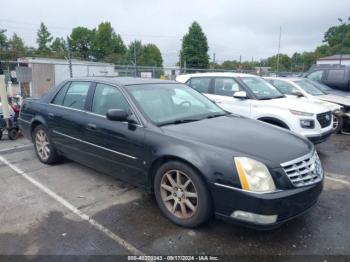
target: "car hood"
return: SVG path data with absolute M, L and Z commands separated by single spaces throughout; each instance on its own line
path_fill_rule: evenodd
M 341 105 L 350 106 L 350 98 L 348 97 L 344 97 L 335 95 L 327 94 L 328 95 L 324 95 L 318 96 L 316 97 L 322 100 L 330 102 L 339 104 Z
M 257 100 L 259 101 L 265 105 L 278 108 L 288 109 L 299 111 L 316 114 L 326 112 L 330 110 L 321 105 L 307 101 L 307 100 L 298 99 L 287 97 L 284 98 L 280 98 L 267 100 Z
M 313 149 L 313 145 L 306 139 L 287 130 L 264 123 L 242 117 L 231 115 L 182 124 L 163 126 L 161 128 L 165 134 L 170 136 L 224 149 L 231 151 L 233 156 L 247 156 L 262 161 L 272 168 L 279 167 L 281 163 L 289 161 L 307 154 Z

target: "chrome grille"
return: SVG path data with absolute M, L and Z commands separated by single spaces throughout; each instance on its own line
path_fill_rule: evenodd
M 281 164 L 282 167 L 290 180 L 295 187 L 307 186 L 318 182 L 322 180 L 323 176 L 323 171 L 322 167 L 321 162 L 316 151 L 300 158 Z
M 332 118 L 331 112 L 324 112 L 326 113 L 317 114 L 317 119 L 320 124 L 322 128 L 329 126 L 331 124 Z

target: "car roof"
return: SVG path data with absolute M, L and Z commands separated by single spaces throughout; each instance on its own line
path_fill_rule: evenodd
M 149 79 L 133 77 L 85 77 L 81 78 L 75 78 L 67 79 L 67 81 L 87 81 L 106 82 L 117 85 L 122 86 L 137 85 L 146 84 L 168 84 L 173 83 L 178 84 L 178 82 L 170 80 L 153 79 Z
M 202 73 L 186 74 L 180 75 L 177 77 L 185 78 L 202 77 L 248 77 L 259 77 L 259 76 L 251 74 L 242 73 L 226 72 L 209 72 L 207 73 Z
M 263 77 L 264 79 L 268 79 L 283 80 L 291 81 L 302 80 L 306 80 L 305 78 L 299 77 Z

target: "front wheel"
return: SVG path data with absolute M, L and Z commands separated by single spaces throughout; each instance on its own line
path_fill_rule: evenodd
M 48 132 L 44 126 L 40 125 L 34 129 L 33 135 L 35 151 L 38 158 L 42 163 L 47 164 L 53 164 L 59 161 L 60 157 L 57 153 L 54 147 L 48 134 Z
M 181 226 L 193 228 L 202 224 L 208 220 L 212 213 L 212 208 L 210 195 L 205 184 L 200 176 L 193 168 L 188 165 L 178 161 L 171 161 L 162 165 L 156 173 L 154 183 L 154 189 L 156 198 L 158 205 L 165 216 L 174 223 Z
M 338 115 L 333 114 L 333 133 L 340 133 L 343 127 L 343 117 Z

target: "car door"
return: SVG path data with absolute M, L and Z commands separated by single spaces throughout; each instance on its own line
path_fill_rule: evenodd
M 214 101 L 221 107 L 226 110 L 235 114 L 242 115 L 250 118 L 251 104 L 251 99 L 248 98 L 246 99 L 233 98 L 234 93 L 239 91 L 243 91 L 240 86 L 238 82 L 233 78 L 229 77 L 215 77 L 214 79 L 212 92 L 209 97 Z
M 132 183 L 143 185 L 146 183 L 147 176 L 144 172 L 144 158 L 146 154 L 144 144 L 144 127 L 139 123 L 131 123 L 107 120 L 106 115 L 108 109 L 122 109 L 131 112 L 135 117 L 135 114 L 123 93 L 118 87 L 102 83 L 98 83 L 92 88 L 94 89 L 87 116 L 87 120 L 84 127 L 84 140 L 88 145 L 87 150 L 90 163 L 99 163 L 94 168 Z
M 323 83 L 327 85 L 336 89 L 345 90 L 347 90 L 348 86 L 348 71 L 344 69 L 329 69 L 327 72 L 323 81 Z
M 86 111 L 85 113 L 89 93 L 91 85 L 91 81 L 72 81 L 63 86 L 50 103 L 47 112 L 47 122 L 51 137 L 56 148 L 71 158 L 79 162 L 84 162 L 86 155 L 86 145 L 81 142 L 84 137 L 84 130 L 86 121 Z

